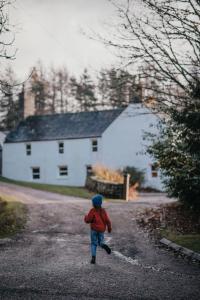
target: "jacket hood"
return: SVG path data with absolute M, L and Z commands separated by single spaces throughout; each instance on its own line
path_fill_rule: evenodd
M 93 206 L 97 207 L 101 207 L 103 199 L 103 196 L 99 194 L 98 194 L 96 195 L 92 198 L 92 200 Z

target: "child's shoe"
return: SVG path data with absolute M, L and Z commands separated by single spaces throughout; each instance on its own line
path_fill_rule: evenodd
M 111 250 L 109 246 L 105 244 L 103 244 L 102 247 L 107 253 L 107 254 L 111 254 Z
M 96 262 L 96 258 L 97 257 L 93 256 L 92 255 L 91 264 L 95 264 Z

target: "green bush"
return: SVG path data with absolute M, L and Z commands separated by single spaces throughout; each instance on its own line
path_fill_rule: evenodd
M 123 169 L 123 173 L 127 173 L 130 174 L 130 185 L 135 185 L 133 184 L 138 183 L 140 188 L 143 184 L 144 184 L 145 180 L 144 170 L 140 170 L 135 167 L 131 166 L 128 166 Z
M 173 110 L 170 111 L 170 117 L 162 121 L 159 127 L 159 136 L 150 137 L 152 144 L 148 149 L 149 154 L 153 156 L 156 161 L 158 161 L 163 177 L 163 181 L 169 196 L 176 197 L 189 208 L 195 211 L 200 211 L 200 137 L 199 139 L 200 131 L 200 92 L 198 99 L 191 99 L 189 104 L 185 109 Z

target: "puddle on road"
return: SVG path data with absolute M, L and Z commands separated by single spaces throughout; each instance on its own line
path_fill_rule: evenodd
M 144 269 L 152 269 L 150 270 L 158 272 L 162 270 L 161 269 L 160 267 L 156 267 L 149 265 L 145 265 L 139 262 L 139 260 L 135 258 L 133 258 L 129 256 L 127 256 L 123 254 L 119 251 L 114 250 L 114 251 L 111 252 L 117 257 L 127 262 L 128 263 L 132 264 L 130 265 L 138 266 Z M 105 241 L 108 245 L 109 244 L 112 238 L 111 237 L 107 237 L 106 239 L 105 237 Z M 139 252 L 135 249 L 132 249 L 133 256 Z

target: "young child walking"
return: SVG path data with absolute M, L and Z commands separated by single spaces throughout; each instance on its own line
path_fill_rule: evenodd
M 93 207 L 85 217 L 85 219 L 84 219 L 86 223 L 90 223 L 91 231 L 91 253 L 92 255 L 91 264 L 95 264 L 96 262 L 96 250 L 98 245 L 102 248 L 109 254 L 111 253 L 111 250 L 109 246 L 104 243 L 104 233 L 107 227 L 108 232 L 110 233 L 112 229 L 111 224 L 111 222 L 107 213 L 105 209 L 100 206 L 102 206 L 103 196 L 101 195 L 95 195 L 92 199 L 92 201 Z

